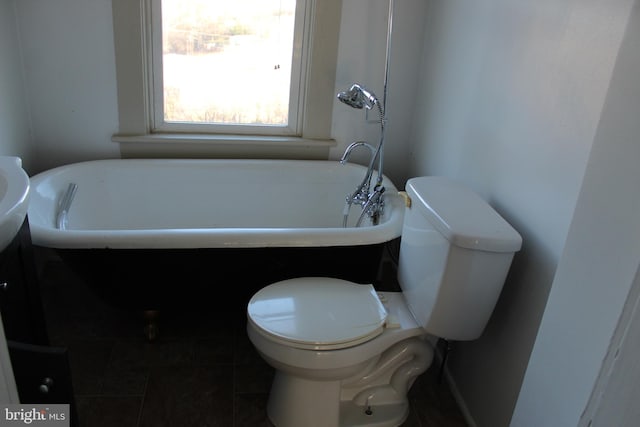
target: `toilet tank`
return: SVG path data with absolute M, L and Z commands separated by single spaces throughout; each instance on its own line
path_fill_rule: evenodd
M 514 255 L 521 248 L 522 240 L 518 232 L 480 197 L 469 189 L 444 177 L 419 177 L 407 180 L 406 190 L 411 199 L 411 206 L 406 209 L 402 234 L 398 273 L 398 279 L 408 306 L 416 319 L 429 334 L 452 340 L 473 340 L 481 335 L 490 317 L 500 293 Z

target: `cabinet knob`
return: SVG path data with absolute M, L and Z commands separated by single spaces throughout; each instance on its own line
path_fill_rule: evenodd
M 39 387 L 39 391 L 44 394 L 46 394 L 48 393 L 51 386 L 53 386 L 53 380 L 49 377 L 45 377 L 47 378 L 44 378 L 42 383 Z

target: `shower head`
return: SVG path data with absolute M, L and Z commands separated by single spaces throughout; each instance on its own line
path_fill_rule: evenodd
M 342 102 L 354 108 L 360 109 L 364 108 L 368 109 L 372 109 L 375 105 L 379 104 L 377 97 L 370 91 L 358 84 L 353 84 L 349 90 L 337 93 L 337 98 Z

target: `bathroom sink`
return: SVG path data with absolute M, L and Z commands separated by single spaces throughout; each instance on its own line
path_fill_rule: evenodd
M 21 227 L 27 213 L 30 184 L 30 180 L 27 174 L 22 167 L 22 160 L 18 157 L 0 156 L 0 251 L 4 250 L 7 245 L 13 240 Z

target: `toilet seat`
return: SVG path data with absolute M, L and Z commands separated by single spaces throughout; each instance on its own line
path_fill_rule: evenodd
M 319 277 L 307 277 L 281 281 L 261 289 L 252 297 L 248 305 L 248 318 L 258 332 L 269 339 L 292 347 L 313 350 L 333 350 L 351 347 L 373 339 L 384 331 L 387 313 L 375 290 L 372 285 L 363 285 L 339 279 Z

